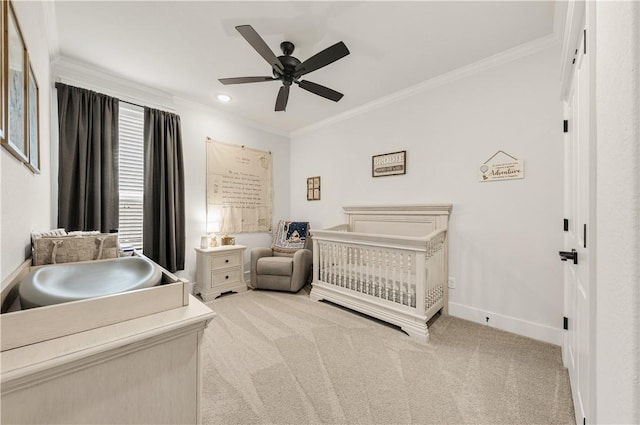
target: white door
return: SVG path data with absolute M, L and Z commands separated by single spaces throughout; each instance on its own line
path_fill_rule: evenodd
M 564 284 L 564 307 L 568 328 L 563 337 L 563 361 L 569 372 L 577 424 L 589 423 L 590 411 L 590 368 L 590 297 L 594 295 L 590 293 L 590 249 L 589 245 L 591 190 L 593 184 L 590 162 L 593 158 L 590 130 L 590 81 L 588 56 L 584 50 L 584 40 L 581 40 L 576 53 L 573 80 L 569 96 L 565 104 L 565 117 L 568 121 L 568 130 L 565 137 L 565 217 L 568 221 L 568 227 L 565 233 L 564 249 L 559 255 L 566 260 Z

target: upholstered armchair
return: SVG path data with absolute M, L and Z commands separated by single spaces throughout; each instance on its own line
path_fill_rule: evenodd
M 274 232 L 274 241 L 270 248 L 257 247 L 251 250 L 251 286 L 255 289 L 264 289 L 297 292 L 307 283 L 311 275 L 312 263 L 311 239 L 308 233 L 308 222 L 294 222 L 280 220 Z

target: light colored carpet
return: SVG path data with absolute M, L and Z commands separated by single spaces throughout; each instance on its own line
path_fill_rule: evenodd
M 574 416 L 567 372 L 562 365 L 559 347 L 451 317 L 437 316 L 430 325 L 430 340 L 425 346 L 415 342 L 397 328 L 329 303 L 309 301 L 308 287 L 296 294 L 262 291 L 226 295 L 207 303 L 218 315 L 205 331 L 203 355 L 203 424 L 296 424 L 319 423 L 342 424 L 573 424 Z

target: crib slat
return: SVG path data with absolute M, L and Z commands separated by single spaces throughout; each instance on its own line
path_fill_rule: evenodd
M 353 288 L 354 277 L 353 274 L 355 271 L 353 261 L 353 246 L 349 245 L 347 249 L 347 253 L 348 275 L 348 289 L 352 290 Z
M 356 255 L 355 264 L 355 270 L 356 276 L 355 274 L 354 290 L 356 291 L 360 290 L 358 289 L 360 284 L 362 272 L 361 265 L 361 247 L 355 247 L 355 257 Z
M 407 279 L 409 291 L 409 304 L 411 307 L 415 307 L 415 302 L 417 289 L 415 285 L 415 281 L 412 278 L 413 265 L 416 263 L 411 261 L 415 258 L 413 256 L 409 256 L 407 262 L 408 260 L 408 272 Z
M 369 250 L 370 254 L 370 272 L 368 275 L 368 279 L 367 294 L 372 294 L 372 293 L 374 286 L 374 277 L 376 272 L 375 255 L 375 250 L 371 249 Z
M 331 268 L 330 270 L 329 279 L 328 279 L 330 284 L 335 285 L 335 262 L 334 249 L 334 245 L 335 244 L 332 243 L 328 244 L 328 248 L 329 252 L 328 251 L 329 259 L 329 264 Z

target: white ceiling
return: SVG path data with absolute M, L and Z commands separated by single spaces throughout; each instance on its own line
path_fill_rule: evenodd
M 54 2 L 60 56 L 81 61 L 133 81 L 165 91 L 179 97 L 207 105 L 284 132 L 300 129 L 437 76 L 524 43 L 550 35 L 554 28 L 554 5 L 552 1 L 445 2 L 425 1 L 350 2 L 344 1 L 257 2 L 111 1 L 58 1 Z M 216 79 L 226 77 L 271 75 L 270 67 L 236 31 L 234 26 L 249 24 L 259 33 L 276 55 L 281 55 L 279 44 L 286 39 L 297 46 L 293 55 L 302 61 L 341 40 L 346 44 L 352 54 L 336 62 L 302 77 L 343 93 L 345 98 L 335 103 L 293 86 L 286 112 L 274 112 L 274 105 L 280 82 L 269 82 L 224 86 Z M 214 99 L 217 93 L 228 93 L 234 100 L 223 106 Z

